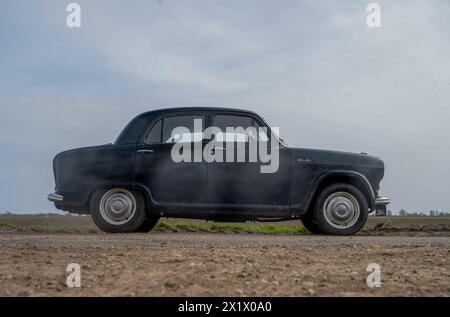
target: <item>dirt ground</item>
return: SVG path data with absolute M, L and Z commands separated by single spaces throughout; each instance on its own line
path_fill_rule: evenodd
M 350 237 L 338 237 L 303 235 L 289 235 L 177 232 L 154 232 L 146 234 L 62 233 L 28 232 L 0 229 L 0 296 L 175 296 L 424 296 L 450 296 L 450 239 L 442 226 L 448 224 L 448 220 L 427 219 L 434 223 L 400 223 L 387 219 L 380 225 L 380 220 L 371 220 L 362 234 Z M 69 288 L 66 284 L 66 268 L 69 263 L 78 263 L 81 268 L 81 288 Z M 381 266 L 381 287 L 369 288 L 366 281 L 368 274 L 367 267 L 372 262 Z M 91 226 L 90 217 L 66 217 L 56 220 L 67 226 Z M 5 220 L 3 216 L 0 222 L 35 221 L 25 217 L 20 220 Z M 429 228 L 424 230 L 408 230 L 408 228 Z M 404 225 L 403 230 L 395 231 Z

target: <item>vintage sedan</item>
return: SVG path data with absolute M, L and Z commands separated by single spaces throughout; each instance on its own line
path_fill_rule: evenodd
M 221 108 L 186 107 L 150 111 L 137 116 L 125 128 L 114 143 L 65 151 L 55 156 L 53 164 L 56 191 L 48 195 L 48 199 L 59 209 L 73 213 L 89 213 L 98 227 L 107 232 L 148 232 L 155 226 L 160 217 L 193 218 L 224 222 L 249 221 L 276 221 L 301 219 L 305 227 L 312 233 L 341 235 L 349 235 L 358 232 L 365 224 L 369 213 L 385 214 L 389 199 L 379 196 L 380 182 L 384 175 L 384 164 L 381 159 L 366 154 L 288 147 L 268 124 L 256 113 L 244 110 Z

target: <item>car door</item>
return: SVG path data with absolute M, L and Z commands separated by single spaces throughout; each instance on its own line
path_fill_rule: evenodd
M 234 153 L 228 157 L 234 157 L 234 161 L 226 160 L 222 162 L 214 162 L 208 163 L 207 190 L 207 202 L 216 206 L 232 209 L 258 210 L 288 208 L 290 201 L 290 175 L 289 150 L 284 147 L 279 147 L 279 167 L 274 173 L 263 173 L 261 167 L 268 164 L 261 161 L 259 155 L 256 162 L 250 162 L 250 153 L 255 151 L 250 148 L 249 137 L 246 133 L 227 133 L 225 128 L 239 128 L 246 129 L 252 126 L 256 128 L 268 128 L 262 120 L 255 115 L 217 112 L 212 114 L 211 125 L 225 132 L 215 133 L 215 141 L 223 141 L 223 145 L 215 146 L 215 151 L 227 151 L 233 145 Z M 258 147 L 270 152 L 271 145 L 270 138 L 274 137 L 267 131 L 265 136 L 259 135 Z M 237 156 L 239 151 L 245 151 L 245 162 L 239 162 Z
M 191 161 L 177 161 L 172 154 L 172 149 L 176 143 L 172 134 L 175 129 L 181 127 L 187 128 L 190 132 L 194 130 L 194 120 L 201 120 L 201 129 L 203 129 L 206 116 L 205 113 L 200 112 L 198 113 L 178 113 L 154 119 L 151 123 L 146 134 L 141 143 L 137 147 L 135 167 L 135 183 L 148 188 L 151 194 L 153 202 L 156 206 L 167 207 L 189 208 L 205 202 L 206 175 L 207 171 L 206 163 L 202 160 L 197 162 Z M 187 146 L 202 146 L 202 137 L 198 138 L 198 133 L 186 134 L 183 137 L 189 136 L 185 139 Z

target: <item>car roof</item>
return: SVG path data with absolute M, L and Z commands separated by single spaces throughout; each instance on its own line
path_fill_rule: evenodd
M 177 107 L 173 108 L 164 108 L 146 112 L 142 113 L 138 115 L 132 120 L 128 124 L 122 131 L 116 140 L 114 144 L 119 144 L 136 143 L 145 128 L 153 119 L 162 115 L 175 113 L 180 112 L 180 113 L 193 112 L 206 112 L 210 111 L 217 112 L 231 112 L 243 114 L 248 114 L 262 118 L 256 113 L 248 110 L 238 109 L 219 107 Z
M 255 112 L 248 110 L 234 108 L 220 107 L 201 107 L 198 106 L 194 107 L 179 107 L 163 108 L 150 111 L 140 114 L 143 116 L 153 116 L 167 113 L 184 112 L 207 111 L 230 112 L 237 112 L 257 115 Z

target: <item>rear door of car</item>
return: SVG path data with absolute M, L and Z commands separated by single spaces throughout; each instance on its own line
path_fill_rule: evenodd
M 206 185 L 207 167 L 203 160 L 196 162 L 192 161 L 180 162 L 172 156 L 172 150 L 176 142 L 172 134 L 175 128 L 184 127 L 192 131 L 194 127 L 194 120 L 201 120 L 202 128 L 204 127 L 207 113 L 200 111 L 194 112 L 178 112 L 165 115 L 155 118 L 151 123 L 145 135 L 137 148 L 135 168 L 135 183 L 139 185 L 147 187 L 150 191 L 154 204 L 158 206 L 177 209 L 184 209 L 196 206 L 205 202 L 206 198 Z M 197 137 L 199 133 L 191 135 L 191 140 L 188 132 L 182 136 L 186 138 L 187 146 L 198 146 L 203 147 L 202 138 Z

